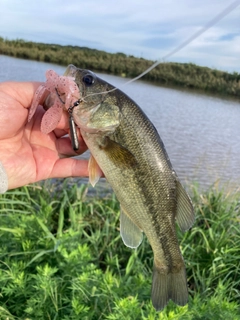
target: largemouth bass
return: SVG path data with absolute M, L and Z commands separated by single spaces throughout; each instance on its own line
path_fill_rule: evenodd
M 80 92 L 81 101 L 72 111 L 72 115 L 81 132 L 82 136 L 92 155 L 89 164 L 90 179 L 95 183 L 98 178 L 98 165 L 102 171 L 112 187 L 121 205 L 120 222 L 120 232 L 124 243 L 129 247 L 134 248 L 138 247 L 142 240 L 142 232 L 145 233 L 151 245 L 154 255 L 154 260 L 152 286 L 152 302 L 156 310 L 161 310 L 171 298 L 177 304 L 183 306 L 188 302 L 188 292 L 185 267 L 183 258 L 178 243 L 175 224 L 176 221 L 183 232 L 188 230 L 194 222 L 194 215 L 191 200 L 181 184 L 171 164 L 160 136 L 153 125 L 138 105 L 130 98 L 120 90 L 111 91 L 114 87 L 88 70 L 78 69 L 70 64 L 64 75 L 74 77 Z

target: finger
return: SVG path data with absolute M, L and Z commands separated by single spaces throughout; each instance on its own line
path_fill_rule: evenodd
M 69 137 L 63 137 L 61 138 L 56 140 L 56 148 L 61 158 L 62 157 L 76 156 L 83 153 L 87 150 L 87 147 L 83 140 L 79 143 L 79 149 L 76 151 L 73 150 L 71 141 Z
M 41 126 L 42 120 L 42 119 L 46 111 L 44 109 L 41 105 L 39 105 L 33 117 L 33 121 L 30 122 L 25 125 L 29 127 L 35 126 L 34 127 L 39 129 L 39 131 Z M 55 134 L 56 138 L 59 138 L 63 136 L 68 134 L 69 130 L 67 127 L 65 129 L 64 124 L 66 122 L 63 122 L 59 129 L 59 124 L 58 124 L 56 129 L 53 130 L 54 134 Z
M 57 178 L 76 177 L 87 177 L 89 176 L 88 171 L 88 160 L 79 159 L 67 158 L 63 158 L 65 159 L 61 159 L 57 160 L 55 164 L 49 177 L 50 178 Z
M 60 138 L 64 136 L 68 135 L 69 131 L 70 130 L 65 129 L 67 130 L 63 129 L 56 129 L 53 131 L 56 137 L 56 138 Z
M 1 84 L 0 83 L 1 89 L 2 91 L 6 93 L 12 97 L 17 101 L 25 108 L 29 108 L 31 105 L 33 98 L 34 94 L 37 89 L 42 83 L 40 82 L 5 82 Z
M 62 116 L 56 128 L 59 129 L 69 129 L 69 113 L 68 115 L 67 111 L 63 110 Z
M 76 151 L 77 154 L 80 154 L 86 151 L 87 147 L 81 135 L 80 130 L 80 129 L 76 127 L 77 141 L 78 139 L 79 145 L 83 148 Z M 55 129 L 54 132 L 56 137 L 59 138 L 63 137 L 67 135 L 68 135 L 69 139 L 70 139 L 74 138 L 70 135 L 69 128 L 67 131 L 64 129 Z

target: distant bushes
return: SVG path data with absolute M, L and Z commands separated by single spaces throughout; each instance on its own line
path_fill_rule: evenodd
M 40 61 L 49 62 L 61 65 L 73 64 L 79 67 L 90 69 L 97 71 L 131 78 L 137 76 L 153 64 L 152 61 L 127 55 L 123 53 L 119 53 L 113 54 L 98 50 L 75 46 L 64 46 L 53 44 L 47 44 L 25 41 L 21 39 L 13 40 L 4 39 L 0 37 L 0 54 L 3 54 L 15 57 Z M 203 90 L 216 93 L 226 94 L 240 97 L 240 74 L 236 72 L 232 74 L 206 67 L 202 67 L 189 63 L 169 63 L 161 63 L 154 69 L 143 77 L 143 79 L 160 83 L 166 85 L 175 85 L 183 87 Z

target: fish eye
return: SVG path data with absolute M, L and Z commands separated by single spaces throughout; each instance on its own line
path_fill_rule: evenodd
M 94 76 L 90 74 L 86 74 L 83 78 L 84 79 L 82 79 L 84 83 L 88 86 L 91 86 L 95 81 L 95 80 Z

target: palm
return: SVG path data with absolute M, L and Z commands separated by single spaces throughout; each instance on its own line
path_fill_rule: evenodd
M 87 165 L 87 161 L 65 158 L 76 154 L 72 149 L 70 139 L 64 136 L 68 131 L 67 120 L 63 117 L 60 122 L 58 128 L 49 134 L 43 134 L 40 130 L 41 119 L 44 111 L 41 107 L 39 107 L 31 122 L 27 124 L 28 108 L 30 107 L 34 92 L 40 83 L 4 83 L 0 85 L 0 122 L 1 126 L 0 135 L 0 158 L 7 172 L 9 181 L 9 188 L 13 188 L 44 179 L 56 177 L 79 176 L 88 176 Z M 82 140 L 80 144 L 82 147 L 80 152 L 83 152 L 87 149 Z

